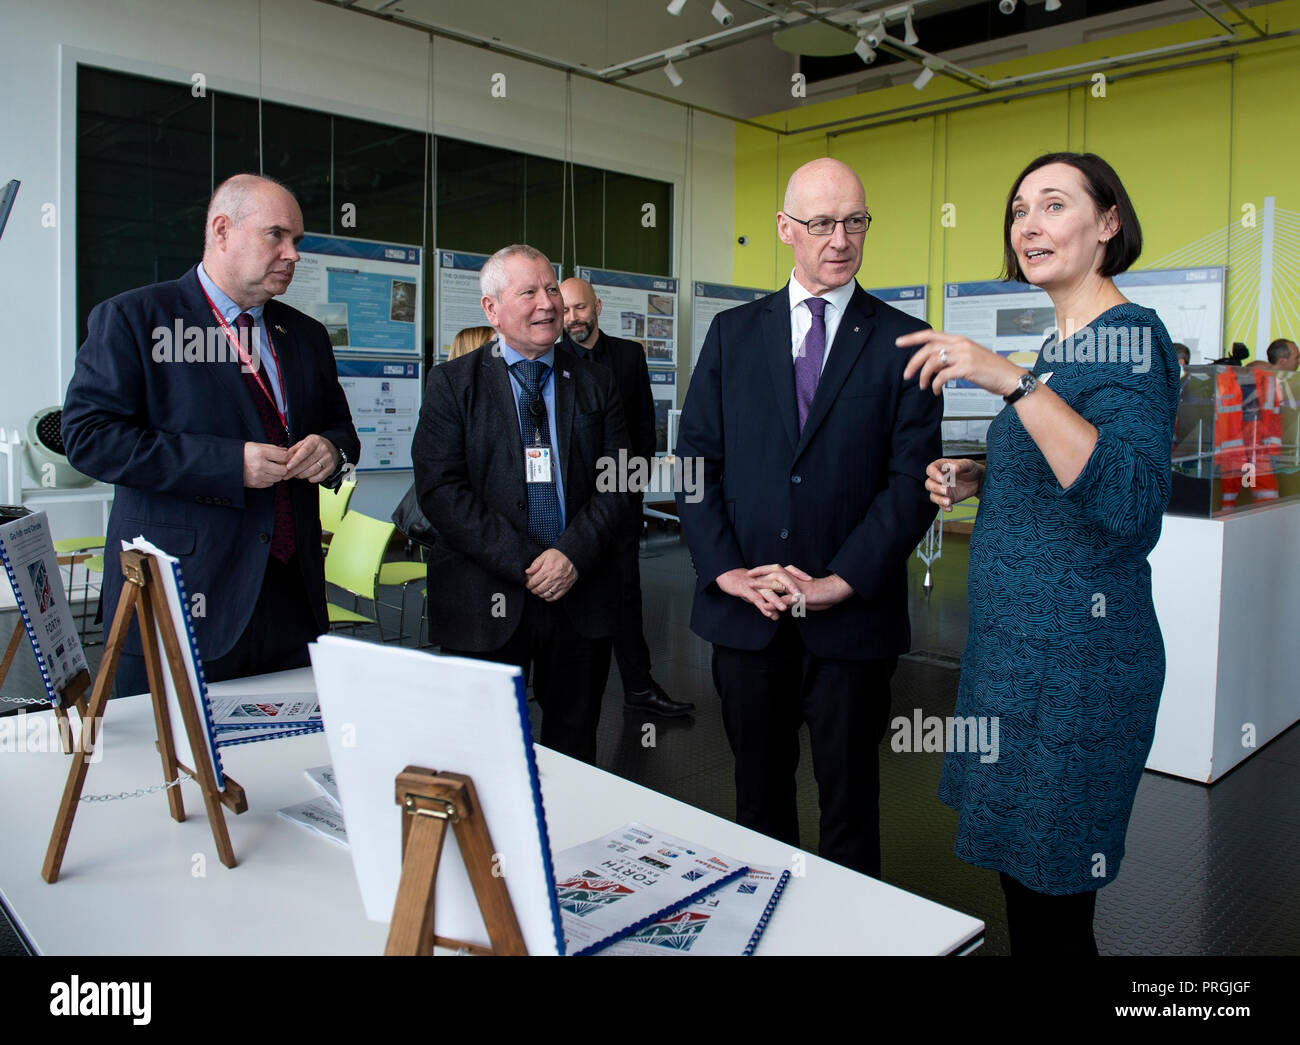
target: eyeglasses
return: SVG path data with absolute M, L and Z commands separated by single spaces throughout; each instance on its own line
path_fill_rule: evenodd
M 805 226 L 810 234 L 817 236 L 828 236 L 833 235 L 836 224 L 843 224 L 846 234 L 853 235 L 868 232 L 872 219 L 869 213 L 854 215 L 844 219 L 833 219 L 826 217 L 821 217 L 808 220 L 799 219 L 787 214 L 787 218 Z

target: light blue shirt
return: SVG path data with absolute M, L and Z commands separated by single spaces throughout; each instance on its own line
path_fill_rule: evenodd
M 561 375 L 554 374 L 555 352 L 553 347 L 538 359 L 553 371 L 542 391 L 544 403 L 547 409 L 550 443 L 552 450 L 552 470 L 559 504 L 561 529 L 566 525 L 565 501 L 559 459 L 559 447 L 556 427 L 555 386 Z M 498 336 L 502 356 L 508 367 L 527 358 L 509 346 L 502 337 Z M 522 440 L 522 419 L 520 415 L 520 401 L 524 386 L 512 373 L 510 378 L 517 412 L 521 424 L 520 435 Z
M 264 304 L 243 310 L 215 284 L 200 263 L 197 269 L 199 281 L 211 300 L 223 317 L 233 328 L 236 318 L 243 312 L 247 312 L 254 320 L 260 359 L 259 364 L 281 412 L 289 419 L 289 414 L 281 390 L 277 363 L 272 352 L 265 349 L 269 342 L 264 316 Z

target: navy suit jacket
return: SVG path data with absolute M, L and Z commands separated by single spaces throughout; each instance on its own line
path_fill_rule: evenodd
M 79 351 L 64 405 L 62 430 L 69 461 L 81 472 L 117 487 L 107 533 L 103 594 L 106 621 L 114 614 L 123 582 L 118 556 L 121 542 L 142 535 L 179 560 L 189 594 L 203 593 L 203 615 L 193 619 L 202 657 L 211 661 L 228 653 L 245 630 L 263 583 L 273 526 L 273 490 L 243 487 L 244 443 L 268 441 L 239 361 L 179 361 L 184 345 L 174 343 L 178 320 L 184 330 L 217 328 L 194 268 L 178 280 L 129 291 L 96 306 L 89 316 L 87 339 Z M 283 377 L 293 443 L 310 434 L 321 434 L 356 463 L 360 448 L 326 331 L 319 322 L 273 299 L 263 313 Z M 315 617 L 322 631 L 328 630 L 317 486 L 300 478 L 289 482 L 299 560 Z M 209 343 L 229 358 L 230 349 L 220 332 Z M 141 651 L 133 626 L 127 652 Z M 159 361 L 166 347 L 172 347 L 172 361 Z
M 504 646 L 520 625 L 526 593 L 525 570 L 544 549 L 527 535 L 528 513 L 522 438 L 514 391 L 505 361 L 495 340 L 466 355 L 437 366 L 429 376 L 412 450 L 416 486 L 421 508 L 439 535 L 428 560 L 430 640 L 451 649 L 486 653 Z M 580 576 L 559 603 L 580 635 L 595 639 L 615 634 L 620 583 L 614 541 L 631 503 L 608 468 L 629 438 L 613 376 L 607 368 L 576 357 L 558 345 L 553 359 L 558 456 L 564 492 L 566 526 L 555 545 L 572 563 Z
M 692 457 L 702 462 L 702 498 L 694 501 L 684 489 L 677 496 L 682 527 L 698 575 L 691 626 L 705 640 L 738 649 L 761 650 L 772 640 L 778 626 L 750 604 L 721 591 L 714 579 L 728 570 L 770 564 L 793 565 L 816 577 L 838 573 L 855 593 L 837 606 L 795 618 L 806 649 L 815 656 L 853 660 L 892 657 L 910 649 L 905 564 L 937 512 L 924 489 L 926 465 L 941 455 L 942 399 L 901 376 L 912 351 L 895 347 L 895 338 L 926 325 L 856 288 L 842 317 L 802 433 L 798 427 L 788 287 L 771 296 L 721 313 L 713 321 L 694 372 L 682 414 L 676 450 L 680 468 Z

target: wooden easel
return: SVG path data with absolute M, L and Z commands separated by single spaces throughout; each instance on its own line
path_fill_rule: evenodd
M 164 600 L 157 559 L 137 550 L 124 550 L 120 557 L 124 583 L 87 710 L 81 712 L 83 725 L 41 874 L 47 882 L 56 883 L 99 730 L 90 726 L 101 722 L 133 612 L 138 622 L 154 711 L 164 782 L 175 780 L 180 771 L 199 781 L 219 857 L 226 867 L 237 866 L 222 809 L 223 804 L 236 814 L 247 810 L 246 796 L 241 786 L 227 776 L 223 790 L 218 790 L 205 735 L 172 618 Z M 160 637 L 177 695 L 195 766 L 191 769 L 177 761 L 157 641 Z M 179 785 L 167 789 L 169 808 L 173 819 L 180 823 L 186 818 Z
M 486 955 L 527 955 L 527 950 L 503 876 L 492 874 L 494 850 L 488 827 L 470 776 L 409 766 L 396 777 L 396 802 L 403 807 L 402 830 L 403 865 L 385 955 L 431 955 L 435 945 Z M 490 948 L 437 936 L 434 931 L 434 901 L 436 881 L 448 824 L 454 825 L 457 840 L 491 943 Z

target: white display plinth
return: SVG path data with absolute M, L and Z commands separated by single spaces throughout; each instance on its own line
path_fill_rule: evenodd
M 1247 510 L 1218 519 L 1165 516 L 1161 538 L 1150 556 L 1154 600 L 1166 650 L 1167 671 L 1153 746 L 1145 767 L 1204 783 L 1213 782 L 1300 719 L 1300 684 L 1290 660 L 1294 629 L 1300 618 L 1300 573 L 1292 560 L 1300 524 L 1300 502 Z

